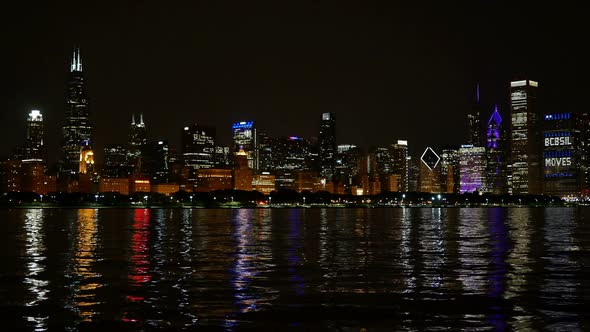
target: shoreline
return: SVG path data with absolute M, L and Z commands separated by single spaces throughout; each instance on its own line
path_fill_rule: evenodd
M 189 205 L 177 206 L 155 205 L 139 205 L 119 206 L 97 205 L 42 205 L 34 204 L 32 205 L 22 205 L 0 206 L 0 209 L 325 209 L 365 209 L 384 208 L 388 209 L 423 208 L 534 208 L 559 207 L 563 208 L 590 207 L 590 205 L 584 204 L 536 205 L 514 205 L 510 204 L 500 205 L 487 205 L 483 204 L 461 205 L 371 205 L 296 205 L 298 204 L 275 206 L 244 206 L 240 205 L 230 206 L 207 206 Z

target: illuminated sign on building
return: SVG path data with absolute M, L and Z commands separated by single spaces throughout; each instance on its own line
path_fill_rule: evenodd
M 233 124 L 232 129 L 249 128 L 250 130 L 253 126 L 254 121 L 243 121 L 241 122 L 237 122 Z
M 432 170 L 437 166 L 439 161 L 440 161 L 440 157 L 429 147 L 427 147 L 421 157 L 421 161 L 431 170 Z
M 561 146 L 572 145 L 571 141 L 571 137 L 567 136 L 564 136 L 560 137 L 547 137 L 544 139 L 545 143 L 546 148 L 548 146 Z
M 565 157 L 561 158 L 546 158 L 545 161 L 545 166 L 553 166 L 551 167 L 560 166 L 571 166 L 572 164 L 571 157 Z

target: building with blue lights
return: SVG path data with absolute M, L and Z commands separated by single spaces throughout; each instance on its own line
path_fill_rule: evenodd
M 249 169 L 258 170 L 257 153 L 257 138 L 255 125 L 254 121 L 240 121 L 242 122 L 237 122 L 232 125 L 232 130 L 233 146 L 232 151 L 234 154 L 242 150 L 243 150 L 246 155 Z
M 505 147 L 506 149 L 506 137 L 502 119 L 497 107 L 495 105 L 494 110 L 487 123 L 486 140 L 486 179 L 487 191 L 496 194 L 503 194 L 507 193 L 506 161 Z
M 544 114 L 543 148 L 544 194 L 562 197 L 577 197 L 581 194 L 582 188 L 581 155 L 581 145 L 579 125 L 579 118 L 576 113 L 567 112 Z

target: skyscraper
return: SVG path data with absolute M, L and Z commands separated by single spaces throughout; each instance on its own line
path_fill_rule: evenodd
M 481 115 L 480 89 L 479 84 L 476 84 L 475 99 L 471 111 L 467 114 L 468 130 L 468 144 L 476 146 L 481 146 L 482 142 L 481 135 L 481 125 L 480 121 Z
M 46 152 L 44 142 L 44 126 L 42 114 L 39 110 L 32 110 L 28 115 L 26 131 L 26 140 L 23 153 L 23 160 L 29 160 L 46 161 Z
M 248 167 L 252 169 L 258 169 L 257 160 L 257 138 L 256 129 L 253 121 L 240 121 L 242 122 L 237 122 L 232 125 L 233 151 L 234 154 L 242 150 L 246 155 L 248 163 Z
M 468 193 L 476 191 L 485 191 L 486 163 L 485 148 L 471 145 L 462 145 L 459 151 L 460 182 L 460 193 Z
M 429 193 L 437 193 L 441 192 L 440 181 L 440 157 L 436 154 L 432 148 L 427 147 L 423 153 L 420 158 L 420 163 L 419 167 L 420 171 L 419 184 L 419 191 Z
M 135 121 L 135 116 L 133 113 L 132 117 L 132 121 L 130 126 L 129 139 L 127 153 L 127 159 L 129 164 L 132 168 L 133 173 L 138 174 L 142 172 L 142 151 L 147 143 L 147 130 L 145 124 L 143 120 L 143 114 L 141 114 L 138 122 Z
M 540 119 L 536 105 L 536 91 L 539 84 L 535 81 L 529 80 L 511 81 L 511 150 L 510 157 L 512 177 L 511 178 L 512 186 L 511 190 L 512 194 L 540 194 L 542 190 L 541 140 Z
M 109 144 L 104 147 L 104 165 L 102 173 L 103 177 L 116 178 L 124 178 L 128 177 L 130 172 L 130 168 L 127 159 L 127 150 L 125 146 L 116 144 Z
M 310 147 L 307 141 L 300 137 L 291 136 L 289 137 L 282 137 L 273 139 L 272 148 L 272 152 L 273 162 L 272 160 L 273 169 L 278 170 L 304 170 L 308 169 L 308 158 Z
M 64 153 L 63 166 L 64 171 L 72 174 L 78 172 L 79 168 L 81 148 L 83 146 L 92 146 L 92 132 L 93 128 L 89 120 L 88 100 L 85 85 L 85 81 L 82 69 L 82 62 L 79 48 L 76 48 L 73 53 L 66 96 L 66 107 L 65 122 L 62 128 L 63 138 L 63 144 L 62 148 Z
M 335 170 L 335 157 L 337 149 L 336 140 L 335 118 L 333 113 L 323 113 L 320 125 L 319 140 L 318 139 L 319 147 L 319 157 L 320 175 L 328 180 L 332 180 Z
M 215 129 L 216 128 L 194 124 L 186 127 L 185 126 L 182 132 L 182 153 L 185 165 L 190 167 L 194 170 L 208 168 L 213 168 L 215 163 Z
M 580 112 L 578 115 L 579 118 L 578 125 L 580 132 L 580 150 L 581 152 L 580 167 L 581 177 L 582 175 L 581 184 L 582 195 L 586 200 L 590 195 L 590 113 L 586 112 Z
M 269 172 L 273 170 L 273 149 L 272 145 L 273 141 L 268 135 L 265 131 L 260 130 L 257 132 L 258 136 L 257 142 L 258 144 L 258 170 L 262 172 Z
M 449 193 L 459 193 L 460 187 L 460 178 L 459 159 L 459 155 L 458 150 L 447 148 L 442 150 L 440 165 L 441 163 L 441 188 L 442 192 Z
M 580 127 L 580 118 L 578 114 L 569 112 L 562 112 L 558 113 L 544 114 L 543 148 L 544 170 L 544 193 L 550 195 L 562 197 L 579 197 L 582 190 L 583 177 L 582 149 Z
M 506 170 L 505 165 L 506 161 L 505 155 L 506 139 L 501 117 L 497 107 L 495 105 L 494 110 L 487 123 L 486 140 L 486 185 L 489 192 L 496 194 L 503 194 L 507 193 Z
M 144 145 L 141 153 L 142 159 L 142 170 L 145 175 L 149 176 L 152 184 L 156 184 L 167 183 L 169 179 L 169 148 L 168 141 L 164 140 L 158 140 L 160 141 L 149 142 Z
M 405 192 L 409 191 L 409 171 L 408 148 L 408 140 L 398 140 L 397 143 L 390 145 L 390 154 L 392 161 L 391 170 L 391 174 L 399 174 L 400 176 L 398 186 L 399 191 Z

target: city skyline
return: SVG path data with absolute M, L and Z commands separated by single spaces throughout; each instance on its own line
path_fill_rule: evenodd
M 444 135 L 450 145 L 458 146 L 466 142 L 465 115 L 470 111 L 474 84 L 481 83 L 482 122 L 487 120 L 494 104 L 498 104 L 502 117 L 506 118 L 509 103 L 507 82 L 521 78 L 540 81 L 539 102 L 546 110 L 559 107 L 562 112 L 580 108 L 580 95 L 585 83 L 577 76 L 576 45 L 579 21 L 574 19 L 554 25 L 545 23 L 567 10 L 528 2 L 508 5 L 479 1 L 463 7 L 363 4 L 338 6 L 301 4 L 292 8 L 283 3 L 271 6 L 241 5 L 232 10 L 211 6 L 168 9 L 159 15 L 159 7 L 147 2 L 140 5 L 124 5 L 112 11 L 90 5 L 44 4 L 29 9 L 14 3 L 12 18 L 27 14 L 28 19 L 22 22 L 11 18 L 3 23 L 20 32 L 8 38 L 8 60 L 3 64 L 8 70 L 2 88 L 7 98 L 2 98 L 0 105 L 4 125 L 0 138 L 0 155 L 9 155 L 12 138 L 24 137 L 25 115 L 32 109 L 41 109 L 46 122 L 47 146 L 54 162 L 60 143 L 57 133 L 64 120 L 66 76 L 73 44 L 81 47 L 97 151 L 110 143 L 125 142 L 131 114 L 143 113 L 152 139 L 169 139 L 172 147 L 180 147 L 179 127 L 194 124 L 216 127 L 219 143 L 230 145 L 232 122 L 251 119 L 272 136 L 316 136 L 319 128 L 315 115 L 330 111 L 338 117 L 338 142 L 367 147 L 394 143 L 397 138 L 407 139 L 414 155 L 431 144 L 440 152 L 439 137 Z M 195 22 L 200 29 L 188 29 L 187 22 Z M 462 129 L 448 132 L 450 123 Z M 112 25 L 101 24 L 105 18 L 114 20 Z M 528 27 L 525 33 L 519 27 Z

